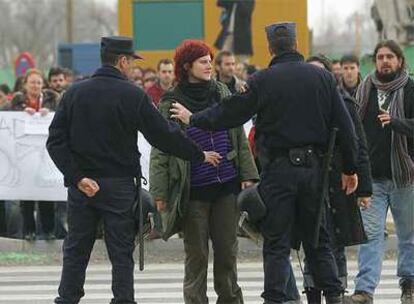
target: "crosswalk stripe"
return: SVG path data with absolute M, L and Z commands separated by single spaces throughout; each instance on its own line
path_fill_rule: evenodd
M 42 304 L 51 303 L 56 295 L 60 278 L 61 266 L 43 266 L 41 267 L 0 267 L 0 304 L 14 304 L 18 303 L 25 304 Z M 182 304 L 182 284 L 184 267 L 182 263 L 175 264 L 148 264 L 144 272 L 135 271 L 135 284 L 136 298 L 139 303 L 166 304 Z M 89 304 L 108 303 L 112 296 L 111 289 L 111 268 L 107 265 L 93 265 L 88 268 L 85 287 L 86 294 L 81 303 Z M 262 263 L 239 263 L 238 270 L 239 283 L 242 288 L 245 304 L 259 304 L 263 303 L 260 297 L 263 287 L 263 278 Z M 400 292 L 396 275 L 396 261 L 385 261 L 380 284 L 376 292 L 375 299 L 375 304 L 394 304 L 399 303 Z M 213 280 L 212 265 L 209 265 L 208 280 L 208 296 L 212 303 L 217 299 L 213 286 Z M 353 290 L 354 286 L 353 279 L 357 271 L 357 265 L 356 261 L 349 261 L 349 289 Z M 302 288 L 303 281 L 298 262 L 292 262 L 298 287 Z
M 24 266 L 24 268 L 20 266 L 2 266 L 0 269 L 0 275 L 6 273 L 10 274 L 13 273 L 49 273 L 56 272 L 60 273 L 61 269 L 61 266 Z M 151 264 L 145 265 L 145 270 L 149 270 L 154 271 L 159 270 L 163 271 L 168 270 L 184 270 L 184 266 L 183 263 L 173 264 L 167 263 L 165 264 Z M 246 269 L 253 269 L 257 270 L 262 269 L 262 264 L 258 262 L 252 262 L 246 263 L 244 262 L 237 265 L 239 270 Z M 96 272 L 103 271 L 108 271 L 112 268 L 108 265 L 92 265 L 94 266 L 87 269 L 90 271 Z M 383 263 L 383 269 L 390 269 L 395 270 L 396 262 L 391 260 L 385 260 Z M 357 269 L 357 261 L 348 261 L 348 268 L 352 270 L 353 269 Z M 293 263 L 294 267 L 299 268 L 299 266 L 295 258 Z

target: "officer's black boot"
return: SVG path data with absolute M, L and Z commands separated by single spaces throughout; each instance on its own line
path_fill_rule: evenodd
M 306 294 L 307 302 L 309 304 L 321 304 L 322 302 L 321 290 L 315 288 L 311 288 L 305 288 L 305 292 L 304 293 Z

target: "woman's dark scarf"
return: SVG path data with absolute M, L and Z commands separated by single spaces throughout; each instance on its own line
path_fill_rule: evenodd
M 193 113 L 201 111 L 213 105 L 221 100 L 220 90 L 218 88 L 217 83 L 213 80 L 208 81 L 204 81 L 199 83 L 190 83 L 186 81 L 180 82 L 174 90 L 174 93 L 176 96 L 185 107 Z

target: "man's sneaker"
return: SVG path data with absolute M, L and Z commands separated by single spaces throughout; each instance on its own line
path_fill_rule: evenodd
M 364 291 L 361 291 L 355 290 L 354 294 L 350 296 L 345 296 L 344 299 L 343 303 L 346 304 L 373 304 L 373 295 Z
M 410 280 L 402 280 L 402 283 L 401 281 L 400 285 L 402 291 L 401 300 L 401 304 L 414 304 L 414 281 Z

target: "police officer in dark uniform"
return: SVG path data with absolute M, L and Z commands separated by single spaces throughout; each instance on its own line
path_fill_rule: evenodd
M 79 302 L 84 293 L 85 272 L 95 239 L 98 221 L 103 220 L 105 241 L 112 266 L 112 278 L 113 304 L 135 303 L 134 298 L 133 278 L 134 266 L 133 256 L 136 227 L 133 211 L 139 181 L 141 176 L 140 155 L 137 145 L 137 132 L 141 131 L 150 144 L 161 150 L 187 160 L 211 162 L 214 166 L 220 160 L 215 152 L 202 152 L 196 144 L 184 136 L 177 124 L 166 121 L 156 109 L 147 95 L 127 79 L 134 59 L 140 58 L 134 51 L 132 39 L 125 37 L 103 37 L 101 41 L 101 55 L 102 65 L 90 79 L 75 84 L 65 93 L 49 129 L 47 148 L 51 157 L 64 176 L 65 185 L 68 189 L 68 222 L 69 230 L 63 246 L 63 267 L 58 296 L 54 303 L 70 304 Z
M 236 95 L 202 112 L 193 115 L 179 103 L 172 106 L 173 117 L 191 125 L 206 129 L 218 129 L 229 128 L 245 123 L 257 112 L 256 131 L 256 139 L 259 155 L 265 159 L 259 192 L 266 206 L 267 213 L 261 224 L 261 232 L 264 238 L 263 252 L 265 277 L 263 297 L 266 304 L 283 303 L 299 303 L 298 297 L 291 297 L 293 293 L 288 290 L 291 271 L 289 258 L 294 228 L 302 243 L 311 272 L 317 283 L 324 292 L 328 304 L 341 304 L 343 289 L 339 280 L 326 228 L 318 222 L 318 213 L 321 191 L 321 162 L 320 155 L 326 151 L 332 128 L 339 128 L 338 137 L 344 162 L 342 178 L 342 185 L 348 195 L 357 188 L 357 177 L 355 173 L 357 144 L 354 126 L 343 102 L 337 90 L 335 80 L 329 72 L 304 62 L 303 56 L 296 51 L 296 32 L 294 23 L 284 23 L 268 26 L 266 30 L 271 52 L 274 56 L 268 69 L 256 73 L 250 82 L 248 92 Z

